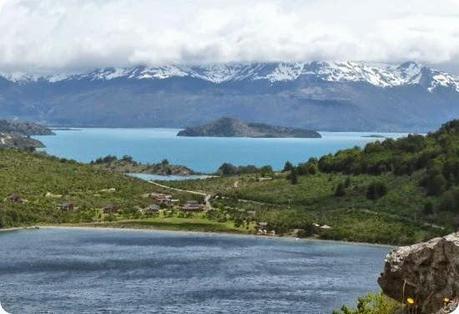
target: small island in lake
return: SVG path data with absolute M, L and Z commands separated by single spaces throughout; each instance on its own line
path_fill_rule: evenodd
M 190 127 L 178 132 L 177 136 L 200 137 L 240 137 L 263 138 L 321 138 L 321 135 L 317 131 L 279 126 L 273 126 L 261 123 L 246 123 L 237 119 L 225 117 L 207 124 L 195 127 Z

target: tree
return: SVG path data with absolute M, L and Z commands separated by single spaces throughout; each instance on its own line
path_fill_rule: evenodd
M 290 183 L 294 185 L 298 184 L 298 175 L 296 167 L 295 169 L 294 167 L 291 171 L 290 175 L 289 176 Z
M 229 163 L 224 163 L 219 167 L 218 172 L 220 175 L 227 176 L 234 175 L 238 173 L 238 168 L 235 166 Z
M 349 188 L 351 184 L 351 179 L 348 175 L 348 177 L 346 177 L 346 179 L 344 183 L 344 187 L 347 188 Z
M 341 182 L 337 185 L 337 186 L 335 190 L 335 196 L 340 197 L 345 196 L 346 192 L 345 189 L 345 184 Z
M 386 185 L 382 182 L 372 182 L 367 188 L 367 198 L 371 200 L 376 200 L 382 197 L 387 194 L 387 189 Z
M 427 215 L 428 216 L 433 214 L 434 213 L 433 208 L 434 210 L 433 205 L 433 203 L 431 201 L 427 201 L 424 205 L 423 211 L 424 215 Z
M 439 205 L 439 210 L 446 211 L 452 211 L 456 209 L 457 205 L 455 197 L 453 192 L 451 191 L 446 191 L 441 197 Z
M 262 176 L 272 176 L 273 174 L 273 170 L 271 166 L 270 165 L 266 165 L 266 166 L 261 167 L 260 170 Z
M 311 175 L 315 175 L 316 174 L 318 170 L 317 168 L 317 164 L 313 163 L 308 163 L 307 166 L 307 173 Z
M 292 163 L 290 161 L 286 161 L 286 162 L 282 171 L 283 172 L 291 171 L 294 168 Z
M 425 180 L 424 184 L 428 195 L 437 196 L 441 195 L 446 189 L 447 185 L 447 181 L 446 180 L 442 174 L 438 174 L 433 176 L 428 176 Z

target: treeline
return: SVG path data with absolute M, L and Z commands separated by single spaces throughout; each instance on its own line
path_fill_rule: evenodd
M 426 196 L 440 197 L 437 206 L 438 210 L 451 210 L 459 208 L 459 120 L 454 120 L 445 124 L 437 131 L 424 136 L 418 135 L 411 135 L 398 139 L 388 139 L 367 144 L 363 149 L 356 147 L 324 156 L 319 159 L 311 158 L 308 162 L 294 166 L 287 161 L 283 171 L 290 171 L 289 178 L 294 185 L 297 180 L 297 176 L 312 174 L 317 172 L 328 173 L 339 173 L 351 176 L 363 174 L 378 176 L 385 174 L 391 174 L 397 176 L 411 176 L 416 173 L 421 176 L 419 183 L 425 190 Z M 368 186 L 368 198 L 377 198 L 384 194 L 387 189 L 382 183 L 375 182 L 372 186 Z M 337 187 L 336 195 L 340 196 L 344 190 L 344 184 Z M 431 211 L 433 204 L 426 202 L 426 212 Z
M 98 158 L 97 159 L 90 162 L 90 164 L 108 164 L 113 163 L 118 161 L 123 162 L 129 163 L 135 165 L 136 165 L 139 163 L 135 161 L 132 156 L 126 155 L 118 159 L 118 157 L 113 155 L 106 155 L 106 156 Z
M 240 166 L 236 166 L 230 163 L 223 163 L 218 169 L 216 173 L 217 175 L 224 176 L 228 176 L 246 174 L 259 174 L 262 176 L 272 176 L 274 172 L 271 166 L 267 165 L 266 166 L 258 167 L 254 165 Z

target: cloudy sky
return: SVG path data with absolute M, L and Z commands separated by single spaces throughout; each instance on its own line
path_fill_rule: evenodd
M 149 0 L 0 0 L 0 71 L 48 72 L 75 71 L 104 66 L 124 66 L 140 64 L 155 65 L 176 63 L 187 64 L 231 62 L 340 60 L 357 60 L 395 63 L 412 60 L 428 64 L 459 74 L 459 0 L 290 0 L 165 0 L 161 1 Z

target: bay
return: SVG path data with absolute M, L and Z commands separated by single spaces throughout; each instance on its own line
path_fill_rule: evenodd
M 327 242 L 231 235 L 178 232 L 89 229 L 51 228 L 0 233 L 0 301 L 6 310 L 12 313 L 232 313 L 328 313 L 345 303 L 354 305 L 358 296 L 378 290 L 376 279 L 383 267 L 384 257 L 390 247 Z

